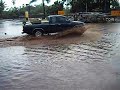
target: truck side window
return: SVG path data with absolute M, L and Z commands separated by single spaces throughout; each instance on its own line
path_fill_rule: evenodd
M 66 18 L 64 17 L 57 17 L 57 22 L 60 23 L 65 23 L 66 22 Z
M 56 23 L 56 18 L 54 17 L 51 18 L 51 22 L 52 24 Z

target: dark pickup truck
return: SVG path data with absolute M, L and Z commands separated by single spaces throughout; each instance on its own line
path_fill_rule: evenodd
M 43 23 L 38 24 L 24 25 L 23 28 L 23 33 L 26 33 L 31 35 L 35 35 L 37 37 L 42 36 L 40 35 L 46 34 L 60 32 L 71 29 L 71 28 L 78 27 L 83 27 L 85 25 L 84 22 L 76 21 L 70 21 L 66 16 L 58 15 L 51 15 L 47 17 L 48 21 Z

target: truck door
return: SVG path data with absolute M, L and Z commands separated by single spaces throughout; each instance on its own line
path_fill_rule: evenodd
M 49 32 L 54 33 L 54 32 L 58 32 L 60 29 L 60 24 L 57 23 L 57 18 L 55 17 L 50 17 L 50 21 L 49 30 L 50 28 Z
M 66 17 L 57 17 L 57 21 L 59 26 L 59 31 L 62 31 L 67 29 L 71 27 L 71 25 L 70 21 L 68 21 L 67 22 Z

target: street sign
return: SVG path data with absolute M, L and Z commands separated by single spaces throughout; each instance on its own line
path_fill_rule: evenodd
M 65 12 L 63 11 L 58 11 L 58 15 L 65 15 Z
M 120 10 L 112 10 L 111 13 L 112 16 L 120 16 Z
M 25 13 L 25 18 L 29 18 L 29 14 L 27 10 Z

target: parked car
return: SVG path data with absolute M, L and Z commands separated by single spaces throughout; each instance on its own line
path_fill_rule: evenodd
M 77 21 L 73 21 L 69 20 L 66 16 L 58 15 L 50 15 L 49 17 L 48 15 L 47 21 L 42 22 L 44 23 L 41 22 L 40 24 L 36 24 L 24 25 L 23 28 L 23 33 L 26 33 L 31 35 L 35 35 L 37 37 L 42 36 L 40 35 L 46 34 L 60 32 L 71 29 L 71 28 L 78 27 L 83 27 L 85 25 L 84 22 Z M 84 33 L 83 30 L 82 33 Z

